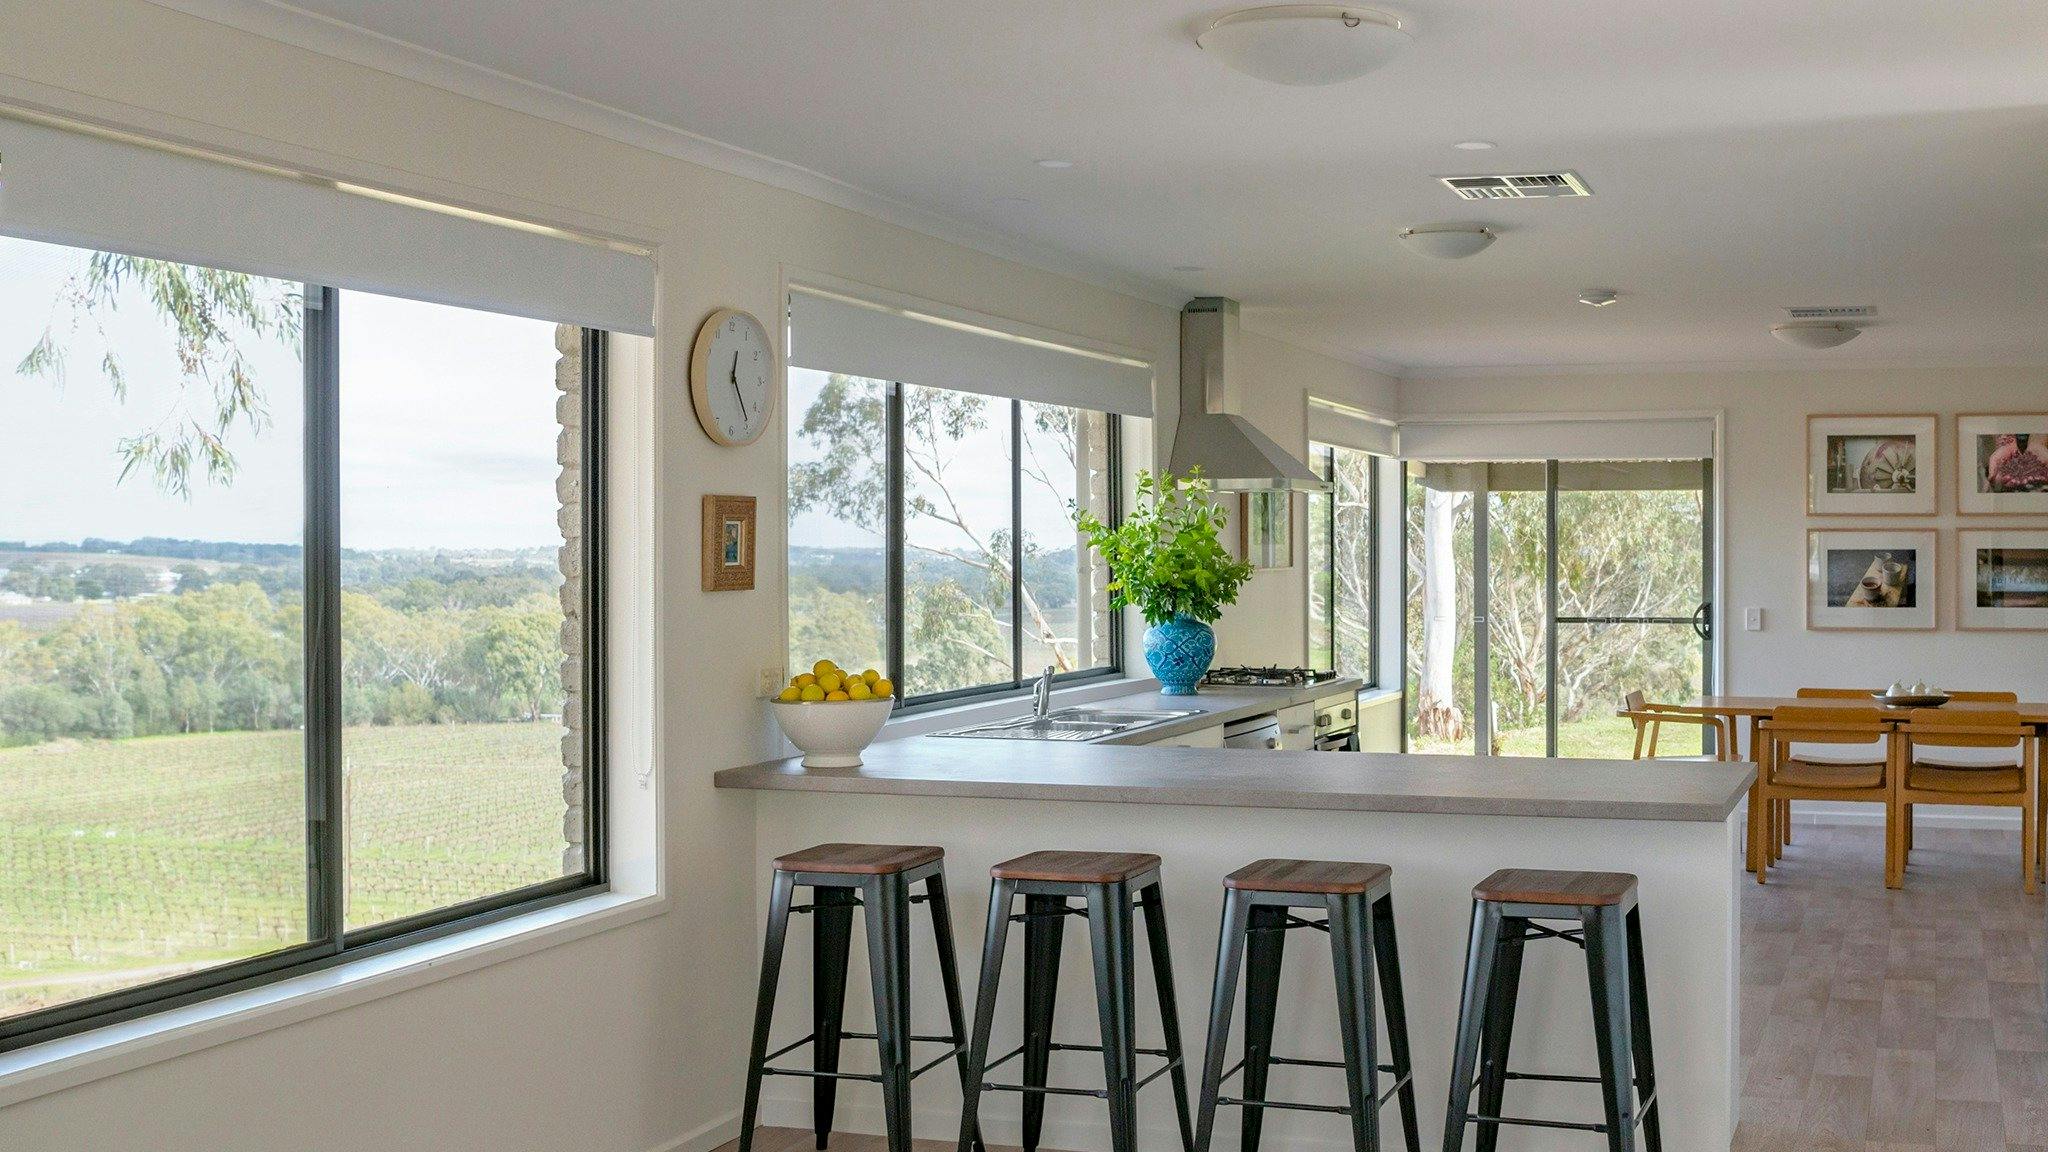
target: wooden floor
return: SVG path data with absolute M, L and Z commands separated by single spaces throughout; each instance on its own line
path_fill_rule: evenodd
M 2041 898 L 2025 896 L 2019 885 L 2017 832 L 1922 829 L 1903 891 L 1887 891 L 1882 884 L 1882 831 L 1876 827 L 1799 825 L 1795 841 L 1765 887 L 1743 877 L 1742 1034 L 1746 1079 L 1734 1152 L 1804 1152 L 1841 1148 L 1867 1152 L 2048 1152 L 2048 1026 L 2043 1017 L 2044 908 Z M 808 1130 L 762 1128 L 753 1152 L 807 1152 L 813 1144 Z M 835 1134 L 831 1152 L 884 1152 L 881 1136 Z M 951 1141 L 919 1140 L 915 1152 L 951 1152 Z
M 1799 825 L 1782 866 L 1771 869 L 1768 886 L 1743 877 L 1742 1045 L 1747 1069 L 1735 1152 L 1802 1152 L 1809 1149 L 2048 1150 L 2048 1028 L 2043 1019 L 2043 903 L 2020 890 L 2018 832 L 1921 829 L 1903 891 L 1887 891 L 1882 884 L 1882 830 L 1876 827 Z

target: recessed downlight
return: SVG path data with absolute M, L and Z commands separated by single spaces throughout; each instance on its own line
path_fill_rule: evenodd
M 1197 273 L 1207 271 L 1207 266 L 1194 265 L 1190 264 L 1182 264 L 1172 266 L 1173 271 L 1181 273 Z
M 1580 303 L 1597 308 L 1604 307 L 1614 304 L 1618 298 L 1618 292 L 1610 288 L 1590 288 L 1582 291 L 1577 298 Z
M 1052 158 L 1042 158 L 1035 161 L 1036 165 L 1041 168 L 1051 170 L 1064 170 L 1074 168 L 1074 162 L 1066 159 Z
M 1496 145 L 1490 141 L 1480 140 L 1468 140 L 1454 143 L 1453 148 L 1468 151 L 1482 151 L 1495 149 Z

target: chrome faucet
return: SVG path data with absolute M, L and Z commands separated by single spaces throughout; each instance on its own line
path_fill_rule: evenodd
M 1048 665 L 1035 683 L 1034 692 L 1034 716 L 1042 721 L 1050 715 L 1050 696 L 1056 666 Z

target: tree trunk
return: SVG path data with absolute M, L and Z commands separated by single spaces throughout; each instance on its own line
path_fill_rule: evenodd
M 1425 487 L 1423 515 L 1422 659 L 1416 715 L 1417 733 L 1426 738 L 1453 743 L 1465 737 L 1465 719 L 1455 700 L 1454 662 L 1457 644 L 1456 589 L 1454 526 L 1458 493 Z

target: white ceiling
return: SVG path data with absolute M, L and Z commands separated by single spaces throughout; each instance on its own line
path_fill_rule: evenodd
M 2030 0 L 1901 3 L 1896 0 L 1388 0 L 1415 38 L 1395 64 L 1350 84 L 1308 90 L 1267 85 L 1226 71 L 1192 43 L 1199 18 L 1224 10 L 1185 0 L 862 0 L 614 0 L 598 5 L 539 0 L 298 0 L 317 15 L 797 166 L 986 236 L 1095 267 L 1165 295 L 1225 294 L 1242 300 L 1249 327 L 1324 350 L 1413 372 L 1462 367 L 1873 361 L 2048 364 L 2048 3 Z M 1590 200 L 1463 204 L 1433 181 L 1435 175 L 1562 168 L 1578 171 L 1596 193 Z M 1778 344 L 1767 331 L 1786 305 L 1876 304 L 1880 323 L 1840 352 L 1808 353 Z M 1494 248 L 1463 262 L 1435 262 L 1409 253 L 1393 237 L 1403 225 L 1478 220 L 1501 231 Z M 1620 303 L 1596 311 L 1574 301 L 1590 285 L 1620 289 Z M 167 0 L 178 7 L 253 11 L 247 0 Z M 1489 153 L 1453 150 L 1473 137 L 1498 143 Z M 1063 172 L 1034 165 L 1049 156 L 1075 162 Z

